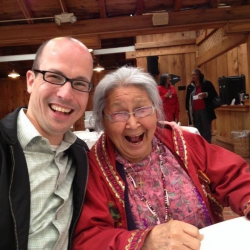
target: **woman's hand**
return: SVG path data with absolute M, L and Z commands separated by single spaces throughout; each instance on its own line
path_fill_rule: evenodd
M 171 98 L 172 97 L 172 93 L 170 89 L 165 95 L 165 98 Z
M 208 93 L 206 92 L 202 92 L 198 94 L 198 98 L 201 99 L 203 99 L 207 97 L 208 95 Z
M 141 249 L 142 250 L 191 250 L 189 249 L 195 250 L 199 250 L 201 245 L 201 241 L 203 240 L 203 235 L 200 234 L 198 229 L 194 226 L 187 223 L 175 220 L 172 220 L 167 223 L 162 224 L 155 226 L 147 236 Z

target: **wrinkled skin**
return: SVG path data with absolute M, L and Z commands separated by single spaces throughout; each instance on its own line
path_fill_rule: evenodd
M 154 227 L 148 235 L 141 250 L 188 250 L 192 249 L 193 250 L 200 250 L 201 242 L 204 236 L 200 234 L 198 228 L 187 223 L 175 220 L 172 220 L 167 223 L 161 224 Z

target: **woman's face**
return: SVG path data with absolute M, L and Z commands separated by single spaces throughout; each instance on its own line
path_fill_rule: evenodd
M 169 77 L 167 78 L 166 79 L 166 86 L 172 85 L 171 84 L 171 78 Z
M 155 111 L 146 116 L 140 118 L 135 116 L 132 114 L 130 115 L 127 121 L 111 122 L 108 118 L 104 117 L 104 130 L 115 145 L 120 154 L 126 159 L 131 162 L 139 162 L 149 154 L 150 154 L 152 150 L 152 146 L 151 142 L 157 125 L 157 115 Z M 106 99 L 106 106 L 104 110 L 104 114 L 108 115 L 112 114 L 116 112 L 126 111 L 130 113 L 141 107 L 152 106 L 153 104 L 146 91 L 140 88 L 133 86 L 129 86 L 127 87 L 119 87 L 115 89 L 110 92 Z
M 191 78 L 192 82 L 197 83 L 199 83 L 199 76 L 194 70 L 191 74 Z

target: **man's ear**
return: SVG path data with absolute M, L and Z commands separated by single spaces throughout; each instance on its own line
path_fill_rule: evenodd
M 27 70 L 26 77 L 27 87 L 27 91 L 30 95 L 32 92 L 32 90 L 35 78 L 35 75 L 33 71 L 29 70 L 28 72 Z

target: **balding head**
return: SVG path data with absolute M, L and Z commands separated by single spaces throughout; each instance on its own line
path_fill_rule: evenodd
M 88 49 L 83 43 L 76 39 L 69 37 L 56 37 L 44 42 L 39 48 L 36 53 L 36 55 L 33 63 L 32 70 L 41 68 L 40 67 L 40 62 L 43 55 L 44 50 L 49 47 L 49 48 L 53 48 L 57 50 L 60 50 L 62 45 L 67 44 L 70 46 L 70 49 L 77 46 L 82 49 L 82 52 L 88 57 L 92 59 L 92 57 L 88 50 Z

